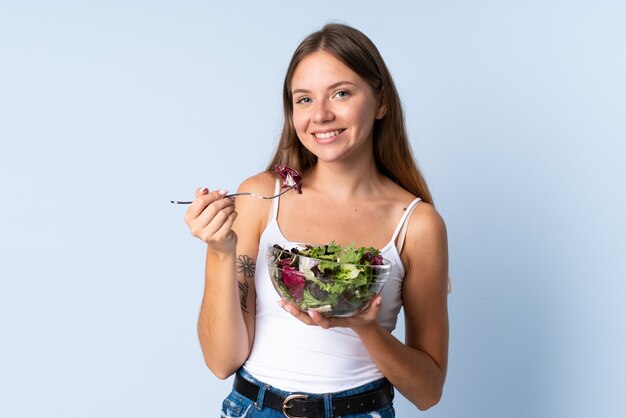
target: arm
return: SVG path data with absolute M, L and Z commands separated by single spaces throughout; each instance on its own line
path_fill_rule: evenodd
M 410 221 L 402 256 L 408 269 L 403 282 L 402 294 L 405 319 L 405 345 L 399 341 L 388 332 L 377 325 L 355 329 L 382 372 L 406 398 L 423 410 L 435 405 L 441 398 L 447 370 L 448 336 L 447 292 L 448 272 L 447 234 L 444 222 L 430 205 L 422 204 L 417 208 Z
M 211 371 L 220 379 L 224 379 L 233 374 L 246 359 L 250 350 L 250 335 L 253 330 L 249 329 L 248 313 L 240 307 L 240 299 L 238 283 L 236 272 L 236 257 L 234 252 L 223 254 L 217 252 L 207 247 L 205 278 L 205 286 L 198 321 L 198 335 L 205 362 Z
M 406 342 L 402 343 L 378 324 L 375 318 L 380 309 L 381 296 L 375 298 L 371 306 L 361 314 L 348 318 L 324 318 L 318 312 L 301 313 L 288 304 L 283 307 L 306 323 L 319 325 L 325 328 L 339 326 L 352 328 L 358 335 L 380 370 L 401 393 L 421 410 L 425 410 L 437 403 L 441 397 L 447 369 L 448 335 L 447 292 L 448 263 L 446 229 L 443 221 L 432 206 L 423 203 L 417 207 L 411 217 L 402 256 L 406 271 L 402 291 L 406 331 Z
M 199 214 L 189 222 L 193 234 L 207 243 L 205 285 L 198 322 L 198 334 L 205 362 L 212 372 L 220 379 L 224 379 L 233 374 L 244 362 L 249 355 L 254 337 L 255 296 L 254 279 L 255 258 L 257 254 L 261 228 L 260 219 L 265 219 L 260 215 L 267 213 L 266 202 L 259 203 L 254 199 L 243 199 L 237 202 L 237 212 L 233 200 L 220 198 L 205 205 L 206 200 L 211 200 L 210 194 L 197 196 Z M 255 186 L 256 180 L 250 179 L 243 183 L 240 189 L 257 190 Z

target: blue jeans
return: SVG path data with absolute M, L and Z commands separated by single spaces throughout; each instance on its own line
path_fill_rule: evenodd
M 223 401 L 221 413 L 221 418 L 239 418 L 244 417 L 253 418 L 262 417 L 285 418 L 282 412 L 262 405 L 263 389 L 259 393 L 259 398 L 261 398 L 261 402 L 256 402 L 245 397 L 233 389 L 229 395 Z M 392 402 L 391 402 L 379 409 L 371 412 L 338 416 L 334 416 L 330 404 L 331 398 L 349 396 L 380 388 L 386 383 L 386 379 L 380 379 L 356 388 L 329 394 L 311 394 L 303 392 L 296 392 L 300 394 L 305 394 L 312 398 L 325 398 L 327 418 L 395 418 L 395 413 Z M 244 370 L 240 369 L 237 373 L 245 379 L 261 387 L 267 386 L 270 390 L 283 396 L 288 396 L 292 393 L 279 390 L 267 385 L 257 380 Z

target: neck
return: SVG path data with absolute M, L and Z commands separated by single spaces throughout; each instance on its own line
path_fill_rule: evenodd
M 336 197 L 342 197 L 342 200 L 366 197 L 371 195 L 381 184 L 382 176 L 376 167 L 375 161 L 372 159 L 362 160 L 358 162 L 352 161 L 348 163 L 338 162 L 330 162 L 318 161 L 312 168 L 306 177 L 310 186 L 315 189 Z

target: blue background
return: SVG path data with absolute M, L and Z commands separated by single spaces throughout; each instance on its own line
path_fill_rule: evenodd
M 626 6 L 620 1 L 344 1 L 265 1 L 261 2 L 143 1 L 72 2 L 0 1 L 0 417 L 215 417 L 231 382 L 217 380 L 204 366 L 195 330 L 203 283 L 204 245 L 191 237 L 182 219 L 185 208 L 171 205 L 168 200 L 192 198 L 194 187 L 235 189 L 241 180 L 265 168 L 282 126 L 281 84 L 291 53 L 304 36 L 331 20 L 359 27 L 377 44 L 394 77 L 403 100 L 413 147 L 449 230 L 452 279 L 450 361 L 444 396 L 439 405 L 422 414 L 399 396 L 396 405 L 399 417 L 624 417 L 626 389 L 625 280 L 626 190 Z

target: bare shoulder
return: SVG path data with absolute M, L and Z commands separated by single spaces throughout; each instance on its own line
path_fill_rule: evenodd
M 240 196 L 236 198 L 236 207 L 239 215 L 235 223 L 234 228 L 240 230 L 243 226 L 247 229 L 253 229 L 259 233 L 264 229 L 271 205 L 272 200 L 264 200 L 246 196 Z M 243 181 L 236 192 L 249 192 L 264 196 L 273 194 L 276 176 L 272 173 L 268 172 L 262 172 Z
M 243 181 L 239 187 L 237 192 L 251 192 L 262 195 L 271 195 L 274 190 L 276 178 L 275 174 L 268 172 L 261 172 Z
M 433 205 L 423 202 L 422 201 L 414 210 L 410 217 L 402 257 L 409 270 L 418 270 L 425 273 L 430 272 L 433 278 L 439 278 L 447 282 L 447 266 L 448 262 L 447 235 L 447 229 L 444 221 Z M 420 267 L 417 269 L 411 269 L 416 266 Z
M 415 208 L 409 219 L 409 224 L 408 235 L 415 239 L 434 238 L 441 237 L 441 235 L 446 235 L 446 226 L 444 221 L 433 205 L 425 202 L 420 202 Z

